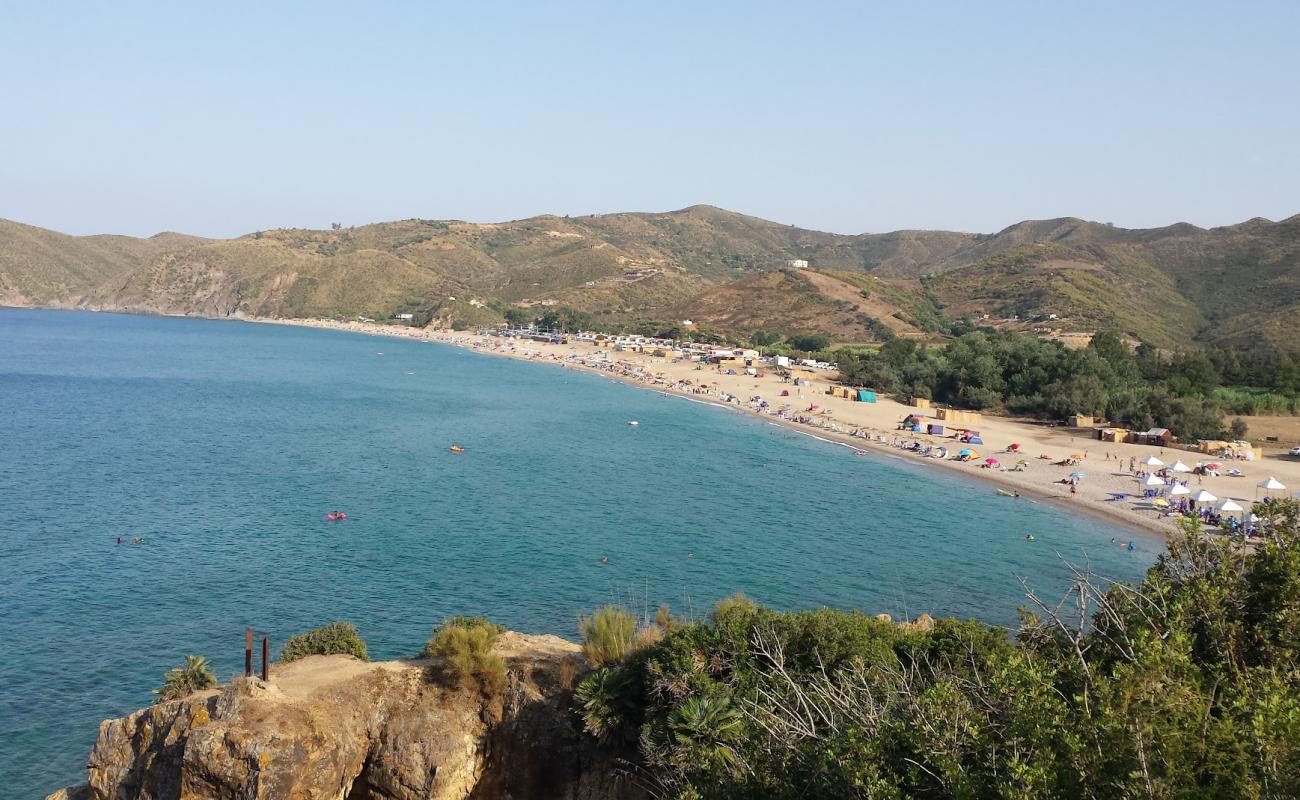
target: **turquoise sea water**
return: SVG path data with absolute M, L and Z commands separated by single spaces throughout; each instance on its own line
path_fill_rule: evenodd
M 1159 543 L 1041 503 L 999 497 L 986 485 L 888 456 L 853 457 L 850 451 L 736 413 L 549 366 L 515 362 L 437 345 L 315 330 L 210 321 L 0 309 L 0 766 L 4 797 L 33 797 L 79 778 L 99 721 L 149 703 L 163 671 L 193 652 L 210 656 L 223 680 L 242 668 L 243 629 L 250 625 L 279 645 L 290 634 L 339 618 L 355 622 L 377 659 L 411 655 L 420 649 L 434 622 L 454 613 L 484 613 L 513 629 L 575 636 L 577 615 L 611 599 L 700 612 L 735 590 L 781 608 L 828 606 L 907 614 L 960 615 L 1013 625 L 1024 575 L 1044 594 L 1060 593 L 1066 580 L 1058 552 L 1114 577 L 1137 578 L 1159 553 Z M 1136 541 L 1133 553 L 1108 543 L 1113 535 Z M 344 509 L 349 520 L 327 524 L 324 513 Z M 115 545 L 117 537 L 145 536 L 144 545 Z

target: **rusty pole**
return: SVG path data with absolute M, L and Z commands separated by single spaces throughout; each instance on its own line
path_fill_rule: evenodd
M 269 639 L 265 635 L 262 639 L 262 661 L 261 678 L 264 682 L 268 680 L 268 669 Z
M 254 634 L 252 628 L 246 628 L 245 659 L 245 677 L 251 677 L 253 673 L 253 656 Z

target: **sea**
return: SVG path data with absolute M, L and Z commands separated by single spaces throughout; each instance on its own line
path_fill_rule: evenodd
M 30 798 L 80 780 L 100 721 L 149 704 L 164 672 L 192 653 L 208 656 L 223 680 L 242 670 L 245 628 L 269 638 L 273 652 L 291 635 L 335 620 L 353 621 L 377 659 L 415 655 L 438 622 L 454 614 L 483 614 L 512 629 L 576 638 L 578 616 L 611 601 L 643 614 L 666 602 L 677 615 L 699 618 L 718 600 L 737 591 L 781 609 L 842 608 L 906 617 L 955 615 L 1013 627 L 1027 585 L 1049 598 L 1065 592 L 1072 562 L 1114 578 L 1137 581 L 1162 550 L 1162 541 L 1039 501 L 998 496 L 990 485 L 888 454 L 854 455 L 853 451 L 740 413 L 552 365 L 522 362 L 421 341 L 241 322 L 0 308 L 0 788 L 4 797 Z

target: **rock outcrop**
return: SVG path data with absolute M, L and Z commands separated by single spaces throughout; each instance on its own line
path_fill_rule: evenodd
M 496 648 L 509 669 L 504 695 L 488 698 L 476 689 L 457 688 L 438 678 L 435 664 L 424 660 L 365 663 L 348 656 L 315 656 L 275 668 L 267 681 L 240 678 L 227 686 L 159 704 L 104 723 L 89 758 L 87 784 L 50 794 L 48 800 L 270 800 L 277 797 L 310 800 L 435 800 L 553 798 L 565 800 L 612 800 L 645 796 L 618 771 L 618 764 L 582 733 L 570 706 L 572 677 L 586 665 L 576 645 L 553 636 L 501 635 Z

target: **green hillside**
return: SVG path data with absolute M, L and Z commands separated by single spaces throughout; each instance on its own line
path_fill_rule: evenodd
M 706 206 L 694 206 L 680 211 L 535 218 L 491 224 L 413 219 L 330 230 L 271 229 L 228 240 L 207 240 L 167 233 L 147 239 L 113 236 L 76 237 L 0 220 L 0 303 L 215 315 L 382 317 L 398 311 L 417 311 L 447 325 L 493 322 L 510 306 L 576 308 L 613 323 L 690 318 L 736 333 L 756 327 L 795 332 L 819 332 L 847 341 L 874 341 L 884 335 L 925 336 L 940 333 L 953 321 L 976 314 L 1026 319 L 1056 315 L 1049 325 L 1064 335 L 1108 327 L 1167 348 L 1191 342 L 1297 347 L 1295 316 L 1300 303 L 1300 216 L 1277 223 L 1261 220 L 1208 230 L 1185 224 L 1137 231 L 1071 218 L 1021 222 L 995 234 L 913 230 L 850 236 L 806 230 Z M 791 259 L 806 260 L 813 269 L 786 271 Z

